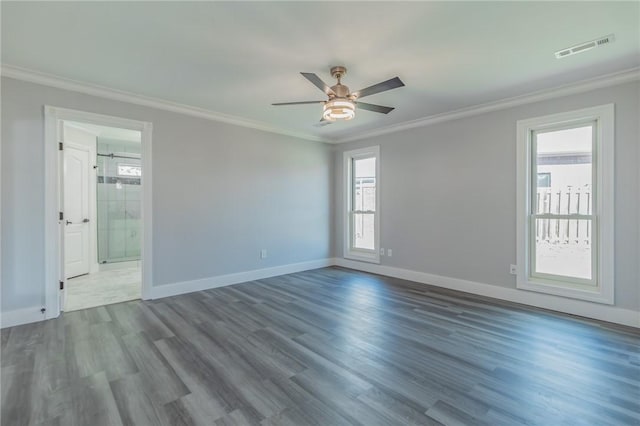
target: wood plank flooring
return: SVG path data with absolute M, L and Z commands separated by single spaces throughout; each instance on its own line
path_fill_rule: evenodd
M 640 425 L 640 333 L 635 329 L 576 318 L 390 278 L 337 268 L 326 268 L 148 302 L 134 301 L 67 313 L 58 319 L 2 330 L 1 425 L 297 425 L 519 425 Z

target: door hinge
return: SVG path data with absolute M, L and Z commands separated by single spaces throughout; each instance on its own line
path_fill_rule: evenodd
M 64 220 L 64 216 L 63 212 L 59 212 L 59 220 Z
M 59 281 L 59 286 L 60 290 L 64 290 L 64 281 Z
M 63 144 L 64 146 L 63 142 L 59 142 L 59 150 L 62 151 L 63 149 Z

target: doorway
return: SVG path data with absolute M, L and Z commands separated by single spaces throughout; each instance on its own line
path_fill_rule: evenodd
M 64 217 L 64 244 L 63 248 L 65 284 L 62 311 L 72 311 L 137 299 L 141 298 L 141 285 L 140 254 L 141 250 L 140 185 L 142 176 L 141 157 L 141 132 L 132 130 L 73 121 L 62 121 L 62 153 L 63 171 L 61 188 Z
M 47 177 L 45 234 L 46 240 L 46 296 L 45 305 L 47 318 L 57 317 L 61 311 L 71 311 L 137 299 L 148 299 L 151 280 L 150 258 L 151 254 L 151 160 L 151 123 L 137 121 L 53 107 L 45 107 L 45 172 Z M 56 222 L 50 221 L 50 213 L 55 213 Z

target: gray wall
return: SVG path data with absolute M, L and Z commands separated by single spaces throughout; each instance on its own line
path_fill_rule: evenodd
M 249 129 L 10 79 L 2 77 L 2 310 L 11 310 L 42 305 L 44 298 L 44 175 L 43 104 L 153 122 L 153 285 L 159 285 L 330 257 L 332 169 L 330 149 L 324 144 Z M 268 249 L 268 259 L 259 260 L 258 255 L 261 248 Z
M 43 108 L 45 104 L 153 122 L 154 286 L 255 269 L 342 255 L 342 151 L 372 145 L 381 145 L 381 246 L 395 250 L 393 258 L 383 257 L 382 264 L 511 288 L 515 288 L 515 277 L 508 274 L 508 265 L 515 262 L 516 155 L 515 123 L 519 119 L 614 102 L 616 106 L 616 305 L 631 309 L 640 309 L 639 273 L 640 255 L 640 185 L 639 110 L 640 84 L 632 83 L 336 146 L 333 157 L 326 145 L 14 80 L 2 78 L 2 310 L 12 310 L 43 304 L 44 188 Z M 269 250 L 269 257 L 262 261 L 257 258 L 260 248 Z
M 381 264 L 515 289 L 515 277 L 509 274 L 509 264 L 516 264 L 516 120 L 615 102 L 616 115 L 615 178 L 615 244 L 616 306 L 638 310 L 640 306 L 640 285 L 639 196 L 640 192 L 639 111 L 640 85 L 635 82 L 585 93 L 367 139 L 337 146 L 335 154 L 335 218 L 334 251 L 338 257 L 342 256 L 343 202 L 342 151 L 380 144 L 381 154 L 381 247 L 393 249 L 393 257 L 381 257 Z

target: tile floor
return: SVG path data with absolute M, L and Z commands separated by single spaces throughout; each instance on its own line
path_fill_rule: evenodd
M 99 272 L 69 279 L 66 284 L 66 298 L 64 311 L 72 311 L 137 299 L 141 298 L 141 271 L 139 267 L 128 268 Z

